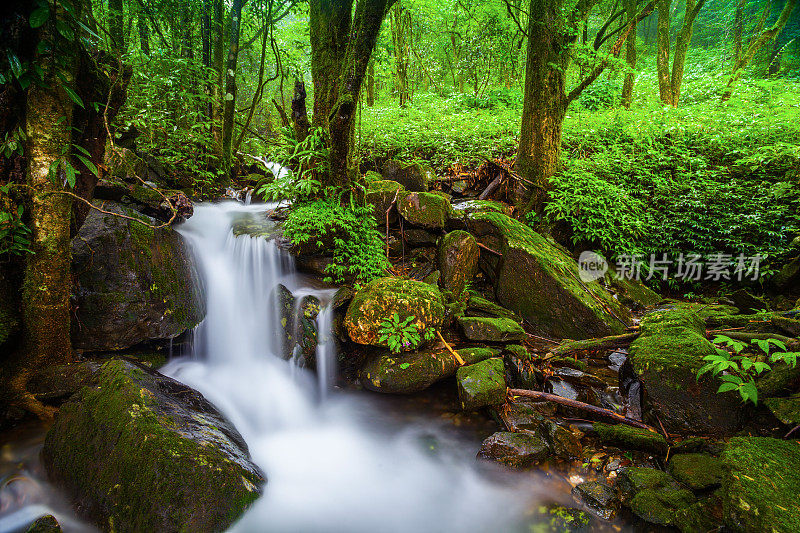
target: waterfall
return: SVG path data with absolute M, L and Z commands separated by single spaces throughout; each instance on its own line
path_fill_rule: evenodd
M 442 434 L 433 423 L 397 424 L 371 405 L 368 396 L 331 389 L 335 377 L 336 346 L 331 333 L 334 312 L 327 304 L 333 291 L 315 288 L 312 281 L 297 274 L 291 258 L 266 239 L 232 235 L 231 224 L 236 215 L 264 213 L 269 206 L 246 206 L 236 202 L 196 205 L 194 216 L 178 228 L 194 254 L 206 293 L 208 314 L 196 331 L 193 355 L 172 361 L 161 371 L 201 391 L 237 426 L 247 442 L 254 461 L 265 471 L 268 481 L 264 495 L 235 527 L 235 531 L 316 532 L 484 531 L 510 529 L 535 490 L 530 484 L 521 489 L 490 482 L 474 469 L 474 448 L 466 456 L 455 452 L 432 455 L 424 439 L 431 436 L 452 444 L 453 437 Z M 280 283 L 296 294 L 312 294 L 322 302 L 317 317 L 316 379 L 310 371 L 297 368 L 280 357 L 276 341 L 281 325 L 273 290 Z

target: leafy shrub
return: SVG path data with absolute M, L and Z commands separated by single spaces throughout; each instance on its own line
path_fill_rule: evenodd
M 586 109 L 592 111 L 613 107 L 618 104 L 621 92 L 621 86 L 616 82 L 605 77 L 601 77 L 596 80 L 583 91 L 579 98 L 579 103 Z
M 391 316 L 386 318 L 381 322 L 379 330 L 379 342 L 386 342 L 389 348 L 392 353 L 399 353 L 416 349 L 423 342 L 432 340 L 435 334 L 434 329 L 430 328 L 425 329 L 421 336 L 415 323 L 416 317 L 412 315 L 402 321 L 397 313 L 393 313 Z
M 5 254 L 18 255 L 23 255 L 26 253 L 33 253 L 30 249 L 30 240 L 31 230 L 22 222 L 23 206 L 18 206 L 16 212 L 8 212 L 0 210 L 0 256 Z

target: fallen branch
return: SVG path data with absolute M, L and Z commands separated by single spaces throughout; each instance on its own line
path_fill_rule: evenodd
M 490 248 L 480 243 L 477 244 L 480 248 L 500 257 L 502 257 L 502 253 L 501 253 Z
M 638 332 L 576 341 L 569 340 L 563 342 L 551 350 L 552 356 L 563 356 L 574 352 L 586 350 L 595 350 L 627 347 L 641 334 Z
M 478 200 L 485 200 L 495 192 L 499 188 L 502 183 L 503 173 L 499 172 L 496 178 L 485 188 L 483 192 L 479 195 Z
M 437 329 L 436 334 L 447 350 L 453 355 L 459 366 L 463 366 L 466 364 L 462 357 L 455 351 L 452 348 L 445 340 L 439 331 Z
M 655 428 L 636 420 L 624 416 L 609 410 L 560 396 L 544 392 L 521 389 L 509 389 L 508 393 L 512 396 L 518 396 L 548 401 L 583 410 L 606 417 L 620 423 L 643 429 L 646 429 L 657 433 Z

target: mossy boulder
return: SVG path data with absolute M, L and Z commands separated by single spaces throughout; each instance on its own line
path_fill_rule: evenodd
M 476 239 L 466 231 L 458 230 L 447 233 L 439 242 L 437 256 L 439 269 L 441 273 L 440 284 L 443 290 L 451 292 L 456 298 L 462 294 L 466 287 L 473 279 L 477 273 L 480 251 Z
M 381 346 L 387 346 L 386 341 L 380 341 L 381 322 L 396 313 L 402 321 L 411 316 L 416 317 L 412 322 L 420 333 L 428 328 L 440 328 L 445 314 L 444 300 L 439 290 L 434 286 L 423 282 L 392 277 L 386 277 L 374 280 L 363 287 L 356 293 L 349 305 L 344 320 L 344 324 L 351 339 L 358 344 Z
M 644 490 L 651 489 L 675 489 L 679 488 L 678 483 L 668 474 L 661 470 L 645 467 L 629 467 L 619 471 L 617 485 L 620 490 L 622 496 L 625 501 L 632 499 L 636 494 Z
M 562 338 L 581 339 L 622 333 L 630 322 L 629 312 L 597 281 L 581 282 L 578 264 L 572 257 L 524 224 L 500 213 L 481 212 L 468 215 L 468 229 L 481 240 L 486 237 L 499 239 L 502 256 L 496 267 L 496 295 L 500 304 L 516 312 L 541 333 Z
M 25 533 L 62 533 L 62 529 L 56 518 L 52 515 L 48 514 L 37 518 L 25 531 Z
M 523 469 L 530 468 L 539 464 L 547 458 L 549 452 L 546 442 L 539 437 L 529 433 L 496 432 L 482 442 L 477 458 L 494 461 L 512 468 Z
M 103 209 L 113 214 L 107 214 L 92 210 L 72 243 L 72 267 L 76 281 L 73 287 L 73 297 L 76 304 L 76 317 L 73 330 L 73 346 L 81 350 L 120 350 L 148 340 L 173 338 L 197 325 L 205 314 L 204 300 L 197 281 L 198 277 L 194 262 L 180 236 L 168 227 L 156 229 L 115 215 L 125 215 L 155 226 L 159 225 L 154 219 L 111 202 L 104 202 Z
M 630 502 L 630 507 L 634 514 L 646 521 L 657 525 L 670 526 L 675 524 L 676 514 L 692 506 L 697 500 L 691 491 L 685 489 L 663 488 L 641 490 L 637 493 Z
M 457 320 L 467 338 L 474 341 L 499 342 L 511 342 L 523 340 L 526 336 L 525 331 L 519 323 L 511 319 L 502 318 L 462 317 Z
M 506 385 L 504 364 L 502 358 L 492 358 L 474 364 L 458 368 L 456 375 L 459 399 L 462 409 L 467 410 L 474 410 L 480 408 L 504 403 L 506 394 Z
M 800 532 L 800 501 L 797 496 L 800 492 L 800 446 L 797 442 L 758 437 L 735 437 L 728 442 L 722 456 L 724 473 L 722 491 L 724 522 L 732 531 L 751 532 Z
M 567 460 L 572 460 L 580 458 L 582 454 L 582 447 L 579 436 L 578 436 L 567 428 L 558 424 L 552 420 L 546 420 L 540 428 L 540 432 L 544 437 L 548 443 L 553 454 L 562 459 Z
M 796 395 L 786 398 L 769 398 L 764 401 L 765 405 L 780 422 L 788 426 L 795 426 L 800 424 L 800 395 Z
M 507 204 L 498 201 L 488 200 L 466 200 L 453 205 L 454 215 L 460 217 L 471 214 L 481 212 L 491 212 L 500 213 L 509 216 L 512 214 L 512 208 Z
M 525 530 L 534 533 L 580 533 L 593 531 L 591 515 L 585 511 L 574 508 L 565 507 L 558 505 L 550 505 L 548 506 L 540 506 L 530 513 L 530 521 Z
M 572 493 L 579 498 L 587 506 L 604 519 L 610 519 L 616 512 L 619 507 L 620 501 L 616 490 L 611 486 L 601 481 L 594 480 L 581 483 L 573 488 Z
M 397 394 L 408 394 L 422 391 L 437 381 L 453 375 L 456 371 L 458 365 L 453 356 L 445 349 L 404 353 L 402 354 L 379 353 L 369 356 L 359 374 L 360 381 L 365 388 L 377 392 Z
M 395 202 L 399 200 L 401 196 L 405 194 L 405 190 L 402 185 L 394 181 L 388 180 L 381 180 L 369 183 L 366 191 L 365 198 L 366 202 L 372 205 L 375 218 L 379 228 L 385 229 L 387 210 L 390 222 L 394 222 L 397 217 L 396 210 L 391 208 Z
M 650 307 L 660 302 L 663 297 L 645 285 L 642 281 L 624 276 L 609 274 L 607 278 L 619 301 L 629 307 L 636 309 Z
M 382 174 L 386 179 L 395 181 L 401 184 L 406 190 L 417 192 L 424 192 L 429 190 L 430 184 L 436 178 L 434 173 L 430 166 L 421 162 L 406 162 L 395 160 L 389 160 L 384 166 Z
M 445 197 L 438 194 L 423 192 L 408 192 L 398 197 L 398 210 L 405 220 L 411 224 L 431 229 L 443 229 L 450 215 L 451 209 L 449 200 Z
M 668 469 L 671 475 L 678 481 L 692 489 L 697 490 L 701 490 L 720 485 L 723 476 L 722 461 L 719 459 L 706 454 L 688 453 L 686 454 L 679 454 L 672 457 L 669 462 Z
M 63 488 L 82 515 L 104 530 L 124 532 L 155 531 L 222 531 L 229 527 L 261 494 L 264 476 L 250 460 L 247 447 L 241 436 L 200 393 L 159 373 L 123 360 L 110 360 L 95 373 L 93 385 L 85 388 L 61 409 L 45 439 L 42 457 L 50 479 Z
M 493 318 L 508 318 L 520 322 L 520 318 L 516 313 L 478 295 L 474 294 L 470 294 L 467 306 L 465 312 L 466 316 L 473 316 Z
M 633 449 L 645 451 L 660 455 L 666 455 L 668 448 L 668 444 L 663 436 L 659 434 L 648 430 L 620 424 L 614 425 L 597 422 L 592 425 L 594 430 L 598 435 L 602 444 L 610 444 L 625 449 Z
M 646 390 L 645 401 L 655 412 L 668 431 L 680 433 L 725 435 L 735 432 L 740 424 L 742 408 L 738 396 L 734 392 L 718 394 L 719 381 L 707 374 L 697 381 L 696 373 L 706 362 L 703 357 L 716 353 L 715 347 L 705 338 L 704 314 L 711 314 L 713 306 L 675 306 L 669 309 L 660 309 L 643 316 L 640 325 L 640 336 L 630 345 L 629 360 Z M 722 313 L 730 312 L 730 308 L 718 307 L 716 311 Z

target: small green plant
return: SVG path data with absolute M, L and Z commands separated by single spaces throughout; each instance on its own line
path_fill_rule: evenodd
M 788 351 L 786 345 L 778 339 L 753 339 L 751 343 L 759 348 L 760 353 L 749 354 L 743 353 L 748 344 L 723 335 L 717 335 L 711 343 L 725 345 L 725 349 L 717 347 L 716 352 L 703 358 L 709 362 L 697 372 L 697 379 L 709 372 L 723 382 L 718 389 L 718 393 L 737 390 L 744 402 L 750 401 L 757 406 L 758 392 L 755 382 L 755 378 L 772 369 L 766 361 L 773 363 L 783 362 L 792 367 L 796 366 L 797 358 L 800 353 Z M 773 346 L 782 351 L 771 352 Z
M 389 317 L 384 319 L 381 323 L 379 331 L 379 342 L 386 342 L 389 348 L 392 353 L 398 353 L 415 349 L 422 343 L 433 339 L 435 332 L 433 328 L 426 328 L 421 334 L 415 322 L 416 318 L 413 315 L 401 320 L 398 313 L 394 313 Z
M 0 257 L 5 254 L 18 255 L 23 255 L 27 253 L 33 253 L 30 249 L 30 240 L 31 230 L 26 226 L 22 220 L 24 209 L 21 205 L 15 210 L 8 211 L 0 210 Z M 11 185 L 0 186 L 0 194 L 7 195 Z

